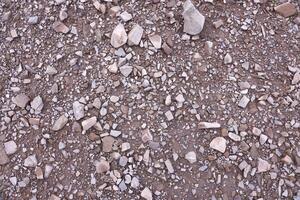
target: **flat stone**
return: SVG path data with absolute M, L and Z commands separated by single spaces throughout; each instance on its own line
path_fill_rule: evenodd
M 53 75 L 57 74 L 57 70 L 53 67 L 51 66 L 47 66 L 45 73 L 50 74 L 48 75 Z
M 196 154 L 194 151 L 190 151 L 192 152 L 187 152 L 189 153 L 185 154 L 185 159 L 187 160 L 192 164 L 196 162 L 197 161 Z
M 95 125 L 97 121 L 97 117 L 96 116 L 92 116 L 94 117 L 91 117 L 83 121 L 82 120 L 82 124 L 83 130 L 88 130 Z
M 131 46 L 135 45 L 139 45 L 140 42 L 142 38 L 144 30 L 143 29 L 140 25 L 136 24 L 129 33 L 128 36 L 128 45 Z
M 174 173 L 174 169 L 170 160 L 168 159 L 164 162 L 169 173 Z
M 247 96 L 243 96 L 240 101 L 239 100 L 238 106 L 242 108 L 246 108 L 248 104 L 250 101 L 250 100 Z
M 24 161 L 24 166 L 27 167 L 36 167 L 38 163 L 36 156 L 37 155 L 31 155 L 27 157 Z
M 172 52 L 173 51 L 171 47 L 169 47 L 169 46 L 165 41 L 162 46 L 163 51 L 168 55 L 170 55 Z
M 257 173 L 261 173 L 269 171 L 271 168 L 271 163 L 270 165 L 267 161 L 260 158 L 258 158 L 258 160 Z
M 32 109 L 34 109 L 36 114 L 40 113 L 42 110 L 44 105 L 43 102 L 42 98 L 39 96 L 36 97 L 32 100 L 30 104 Z
M 25 108 L 28 103 L 30 100 L 28 96 L 24 94 L 20 94 L 12 98 L 12 102 L 17 105 L 17 106 L 21 108 Z
M 133 177 L 131 183 L 130 187 L 131 186 L 133 188 L 137 189 L 139 187 L 140 183 L 139 184 L 139 179 L 135 177 Z
M 132 66 L 124 65 L 125 66 L 121 66 L 119 69 L 122 75 L 126 77 L 127 77 L 132 73 L 133 69 L 133 67 Z
M 115 130 L 111 130 L 110 133 L 111 136 L 116 137 L 117 137 L 121 135 L 121 131 Z
M 165 115 L 168 121 L 170 121 L 174 119 L 172 112 L 170 110 L 166 112 Z
M 274 10 L 279 14 L 284 17 L 289 17 L 296 14 L 297 12 L 296 6 L 293 4 L 289 2 L 288 2 L 281 4 L 275 7 Z
M 299 71 L 295 73 L 292 80 L 292 84 L 295 85 L 299 83 L 300 81 L 300 71 Z
M 236 141 L 241 141 L 241 137 L 238 135 L 234 133 L 230 132 L 228 133 L 228 137 L 232 139 L 232 140 L 238 142 Z
M 141 197 L 147 200 L 152 200 L 153 199 L 151 190 L 147 187 L 146 187 L 142 190 L 141 195 Z
M 58 33 L 63 33 L 65 34 L 69 32 L 70 30 L 65 24 L 59 21 L 57 21 L 53 23 L 52 28 Z
M 43 172 L 42 168 L 37 166 L 35 169 L 35 172 L 36 178 L 40 180 L 44 178 L 43 173 Z
M 162 40 L 161 36 L 160 36 L 156 34 L 154 35 L 149 36 L 149 39 L 150 41 L 156 49 L 160 49 L 162 45 Z
M 226 150 L 226 139 L 222 137 L 217 137 L 213 139 L 210 143 L 210 148 L 214 149 L 222 153 L 224 153 Z
M 7 155 L 7 154 L 3 145 L 1 143 L 0 145 L 0 165 L 4 165 L 8 163 L 10 161 L 8 156 Z
M 33 25 L 37 24 L 38 22 L 38 16 L 31 16 L 30 18 L 29 16 L 28 23 L 28 24 Z
M 185 99 L 182 94 L 178 94 L 175 98 L 175 99 L 178 103 L 182 103 L 186 100 Z
M 198 128 L 201 129 L 211 129 L 220 128 L 221 126 L 222 125 L 216 122 L 211 122 L 213 123 L 207 122 L 201 122 L 198 124 Z
M 96 173 L 104 173 L 110 170 L 110 166 L 109 162 L 106 162 L 108 161 L 101 159 L 103 160 L 97 161 L 95 163 L 96 169 Z
M 17 143 L 16 145 L 15 141 L 11 140 L 12 141 L 5 142 L 4 145 L 5 152 L 9 155 L 10 155 L 14 154 L 17 150 Z
M 64 114 L 60 116 L 55 122 L 52 128 L 53 131 L 57 131 L 62 129 L 67 123 L 68 121 L 68 119 Z
M 109 73 L 110 72 L 114 74 L 116 74 L 118 71 L 118 67 L 116 62 L 108 66 Z
M 113 31 L 111 37 L 111 44 L 114 48 L 118 48 L 125 44 L 126 44 L 127 40 L 128 39 L 127 34 L 123 25 L 124 24 L 118 24 Z
M 200 33 L 203 29 L 205 21 L 205 17 L 200 13 L 192 3 L 190 0 L 187 0 L 183 5 L 183 13 L 182 13 L 184 20 L 184 27 L 183 31 L 191 35 L 196 35 Z
M 126 22 L 132 19 L 132 15 L 126 11 L 125 11 L 120 14 L 120 18 L 125 22 Z
M 73 110 L 75 119 L 78 120 L 82 119 L 84 116 L 84 105 L 79 102 L 80 101 L 75 101 L 73 104 Z

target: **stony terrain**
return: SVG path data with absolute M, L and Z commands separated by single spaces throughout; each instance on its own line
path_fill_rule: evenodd
M 0 200 L 48 199 L 52 200 L 75 199 L 167 199 L 213 199 L 235 200 L 248 199 L 264 200 L 269 199 L 300 199 L 300 23 L 299 0 L 177 0 L 0 0 L 0 110 Z

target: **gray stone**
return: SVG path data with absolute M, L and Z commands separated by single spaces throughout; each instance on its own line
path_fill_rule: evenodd
M 38 16 L 31 16 L 30 18 L 29 16 L 28 23 L 28 24 L 33 25 L 37 24 L 38 22 Z
M 151 190 L 147 187 L 146 187 L 142 190 L 141 195 L 141 197 L 147 200 L 152 200 L 153 199 Z
M 139 25 L 137 23 L 129 33 L 128 36 L 128 45 L 132 46 L 135 45 L 139 45 L 140 42 L 144 31 L 142 27 Z
M 161 36 L 157 35 L 153 35 L 149 36 L 149 39 L 150 41 L 156 49 L 160 49 L 162 45 L 162 40 Z
M 36 156 L 37 155 L 31 155 L 27 157 L 24 161 L 24 166 L 27 167 L 36 167 L 38 163 Z
M 80 101 L 75 101 L 73 104 L 73 110 L 75 119 L 78 120 L 82 119 L 84 116 L 84 105 L 79 102 Z
M 114 48 L 118 48 L 125 44 L 126 44 L 127 40 L 128 39 L 127 34 L 123 25 L 124 24 L 118 24 L 113 31 L 111 37 L 111 44 Z
M 67 123 L 68 121 L 68 119 L 64 114 L 60 116 L 55 122 L 52 128 L 53 131 L 57 131 L 62 129 Z
M 213 139 L 210 144 L 210 148 L 214 149 L 222 153 L 224 153 L 226 150 L 226 139 L 222 137 L 217 137 Z
M 97 117 L 93 116 L 94 117 L 91 117 L 83 121 L 82 120 L 82 124 L 83 130 L 87 130 L 94 126 L 95 125 L 97 121 Z
M 32 100 L 30 104 L 32 109 L 34 109 L 35 113 L 38 114 L 42 111 L 44 105 L 43 102 L 42 98 L 39 96 L 36 97 Z
M 108 161 L 101 159 L 103 160 L 97 161 L 95 163 L 96 169 L 96 173 L 104 173 L 110 170 L 110 166 L 109 162 L 106 162 Z
M 185 159 L 187 160 L 192 164 L 196 162 L 197 160 L 196 153 L 193 151 L 191 151 L 186 154 L 185 155 Z
M 196 35 L 200 33 L 203 29 L 204 24 L 205 22 L 205 18 L 195 7 L 190 0 L 187 0 L 183 5 L 183 13 L 182 13 L 184 20 L 184 27 L 183 31 L 191 35 Z
M 0 165 L 4 165 L 8 163 L 10 161 L 9 158 L 6 153 L 5 149 L 1 143 L 0 146 Z
M 8 141 L 4 143 L 5 152 L 9 155 L 10 155 L 14 154 L 17 150 L 17 143 L 16 145 L 15 141 L 11 140 L 12 141 Z
M 121 66 L 120 69 L 121 74 L 126 77 L 127 77 L 132 73 L 133 69 L 133 67 L 132 66 L 124 65 L 126 66 Z
M 21 108 L 25 108 L 28 103 L 30 100 L 28 96 L 24 94 L 20 94 L 12 98 L 12 102 Z

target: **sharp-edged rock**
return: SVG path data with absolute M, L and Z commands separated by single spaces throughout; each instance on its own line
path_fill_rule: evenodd
M 80 101 L 75 101 L 73 104 L 73 108 L 74 116 L 76 120 L 79 120 L 84 117 L 84 105 L 79 102 Z
M 111 44 L 114 48 L 118 48 L 125 44 L 126 44 L 128 37 L 124 27 L 121 23 L 117 25 L 113 31 L 111 37 Z
M 98 117 L 95 116 L 91 117 L 83 121 L 82 120 L 82 124 L 83 130 L 87 130 L 89 129 L 96 124 L 97 120 L 97 118 Z
M 68 119 L 64 114 L 60 116 L 55 122 L 52 128 L 53 131 L 57 131 L 62 129 L 67 123 L 68 121 Z
M 140 25 L 136 24 L 129 33 L 128 36 L 128 45 L 132 46 L 135 45 L 139 45 L 140 42 L 143 35 L 144 30 L 143 29 Z
M 222 137 L 217 137 L 213 139 L 210 143 L 210 148 L 214 149 L 222 153 L 224 153 L 226 150 L 226 139 Z
M 205 21 L 205 17 L 199 12 L 190 0 L 187 0 L 183 5 L 183 13 L 182 13 L 184 20 L 184 27 L 183 31 L 191 35 L 196 35 L 200 33 L 203 29 Z
M 221 126 L 222 125 L 216 122 L 211 123 L 209 122 L 201 122 L 198 124 L 198 128 L 201 129 L 209 129 L 220 128 Z
M 30 100 L 28 96 L 24 94 L 20 94 L 12 98 L 12 102 L 17 105 L 17 106 L 21 108 L 25 108 L 28 103 Z

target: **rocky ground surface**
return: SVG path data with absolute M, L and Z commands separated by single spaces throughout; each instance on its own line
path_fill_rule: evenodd
M 0 0 L 0 109 L 0 199 L 26 200 L 47 199 L 52 200 L 75 199 L 213 199 L 235 200 L 246 199 L 300 199 L 300 29 L 299 0 L 286 1 L 282 0 L 193 0 L 26 0 Z

